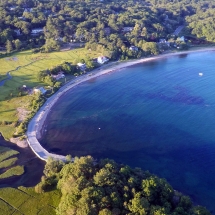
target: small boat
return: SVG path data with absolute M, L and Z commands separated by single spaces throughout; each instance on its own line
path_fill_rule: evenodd
M 203 73 L 199 73 L 199 76 L 203 76 Z

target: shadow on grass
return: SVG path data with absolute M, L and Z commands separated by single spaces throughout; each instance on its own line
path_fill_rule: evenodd
M 1 114 L 2 113 L 11 112 L 15 110 L 13 109 L 8 110 L 0 111 L 0 116 Z M 0 117 L 0 121 L 1 123 L 1 119 Z
M 0 87 L 0 102 L 3 101 L 24 95 L 28 94 L 22 89 L 23 85 L 26 85 L 27 88 L 30 89 L 36 86 L 45 85 L 37 80 L 34 74 L 25 74 L 21 75 L 18 75 L 20 76 L 13 75 L 11 79 L 5 81 L 3 85 L 1 86 Z

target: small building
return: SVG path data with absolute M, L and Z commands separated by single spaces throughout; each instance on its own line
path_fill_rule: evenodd
M 138 47 L 135 46 L 131 46 L 129 49 L 129 50 L 134 51 L 138 51 Z
M 24 12 L 32 12 L 33 9 L 31 8 L 26 8 L 25 7 Z
M 61 72 L 56 75 L 52 75 L 52 76 L 55 80 L 59 80 L 66 77 L 65 76 L 63 73 L 64 72 Z
M 34 89 L 34 93 L 41 93 L 42 95 L 46 93 L 48 91 L 43 87 L 38 87 Z
M 159 39 L 159 43 L 166 43 L 167 42 L 166 39 Z
M 36 29 L 32 29 L 31 34 L 35 35 L 41 33 L 45 32 L 44 31 L 43 28 L 34 28 Z
M 166 41 L 166 39 L 159 39 L 159 41 L 158 45 L 166 46 L 170 47 L 170 42 Z
M 16 9 L 18 7 L 16 6 L 12 6 L 8 8 L 10 9 L 8 10 L 12 11 Z
M 183 36 L 178 39 L 182 42 L 186 41 L 185 40 L 184 36 Z
M 104 56 L 101 56 L 97 58 L 97 63 L 102 64 L 103 64 L 109 61 L 109 59 L 108 58 Z
M 134 27 L 123 27 L 122 32 L 125 33 L 133 31 Z
M 19 36 L 21 35 L 20 29 L 15 29 L 14 31 L 18 37 Z
M 86 64 L 84 63 L 79 63 L 77 64 L 78 68 L 82 71 L 85 71 L 86 69 Z
M 185 40 L 184 36 L 180 37 L 177 39 L 181 42 L 185 42 Z

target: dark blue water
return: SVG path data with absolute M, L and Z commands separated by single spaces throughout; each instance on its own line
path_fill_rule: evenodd
M 52 111 L 47 120 L 47 133 L 42 141 L 45 147 L 53 152 L 75 156 L 86 155 L 90 154 L 97 158 L 111 158 L 134 167 L 140 167 L 167 179 L 172 184 L 174 188 L 191 196 L 194 202 L 205 206 L 212 211 L 215 211 L 215 52 L 202 52 L 186 55 L 182 55 L 149 62 L 137 65 L 111 73 L 81 84 L 62 97 Z M 203 72 L 203 76 L 198 75 Z

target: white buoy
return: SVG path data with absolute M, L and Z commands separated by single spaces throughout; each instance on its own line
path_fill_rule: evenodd
M 199 73 L 199 76 L 203 76 L 203 73 Z
M 100 130 L 102 128 L 97 128 Z

